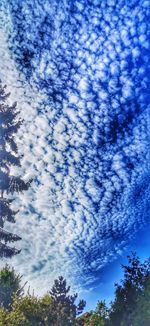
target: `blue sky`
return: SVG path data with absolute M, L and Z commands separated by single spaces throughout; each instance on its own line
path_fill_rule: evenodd
M 10 101 L 17 100 L 21 117 L 25 120 L 17 136 L 20 154 L 24 154 L 21 170 L 12 169 L 12 174 L 20 174 L 27 180 L 32 176 L 33 182 L 27 193 L 15 198 L 14 209 L 20 207 L 14 232 L 22 236 L 22 253 L 11 260 L 11 264 L 26 278 L 38 294 L 42 294 L 52 283 L 55 277 L 61 274 L 65 276 L 73 287 L 89 298 L 91 307 L 99 297 L 101 293 L 108 301 L 113 292 L 112 284 L 120 278 L 120 262 L 123 262 L 128 251 L 135 247 L 141 258 L 148 256 L 149 204 L 149 99 L 148 95 L 149 71 L 149 2 L 145 0 L 136 1 L 110 0 L 55 1 L 49 0 L 2 0 L 1 4 L 0 45 L 0 79 L 7 84 L 11 94 Z
M 150 238 L 149 233 L 149 229 L 150 225 L 148 223 L 146 227 L 145 227 L 136 234 L 134 241 L 130 242 L 128 248 L 123 254 L 122 256 L 117 259 L 112 263 L 107 265 L 101 272 L 99 277 L 99 281 L 96 285 L 93 291 L 88 293 L 83 293 L 87 301 L 87 305 L 86 308 L 87 310 L 94 309 L 99 299 L 105 300 L 108 306 L 112 299 L 113 301 L 115 287 L 114 285 L 115 283 L 119 283 L 122 278 L 123 280 L 123 270 L 121 267 L 122 264 L 127 264 L 128 262 L 127 255 L 131 254 L 131 252 L 136 252 L 139 258 L 143 261 L 149 258 Z

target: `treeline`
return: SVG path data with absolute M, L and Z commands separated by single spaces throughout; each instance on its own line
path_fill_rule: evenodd
M 28 291 L 26 295 L 22 283 L 22 276 L 15 273 L 15 270 L 7 265 L 0 271 L 0 326 L 70 326 L 68 325 L 76 326 L 78 325 L 83 326 L 150 326 L 150 259 L 142 263 L 136 255 L 133 252 L 128 258 L 128 265 L 122 266 L 124 273 L 124 277 L 119 284 L 115 284 L 115 294 L 114 299 L 108 307 L 104 301 L 99 301 L 95 310 L 83 313 L 86 303 L 83 299 L 78 301 L 78 294 L 70 294 L 70 286 L 68 286 L 66 280 L 61 276 L 55 280 L 51 290 L 41 297 L 38 297 Z
M 0 272 L 0 325 L 3 326 L 46 326 L 50 325 L 56 326 L 65 325 L 63 326 L 72 325 L 83 325 L 82 321 L 78 320 L 77 316 L 81 314 L 86 304 L 84 300 L 80 300 L 76 305 L 77 294 L 71 295 L 70 292 L 70 288 L 67 284 L 65 279 L 60 276 L 56 281 L 55 279 L 54 284 L 51 290 L 47 292 L 44 296 L 40 298 L 33 294 L 28 290 L 27 294 L 24 293 L 24 286 L 22 286 L 22 276 L 16 274 L 14 269 L 6 265 Z
M 115 292 L 114 299 L 107 308 L 105 301 L 99 301 L 95 310 L 87 313 L 82 317 L 85 322 L 84 326 L 144 326 L 150 326 L 150 258 L 142 263 L 135 253 L 132 253 L 128 258 L 128 265 L 122 265 L 124 276 L 120 283 L 115 284 Z

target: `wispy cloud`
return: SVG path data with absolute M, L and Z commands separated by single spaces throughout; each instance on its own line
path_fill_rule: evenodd
M 44 291 L 56 275 L 61 274 L 68 276 L 72 282 L 79 281 L 83 285 L 93 280 L 95 273 L 121 253 L 127 242 L 146 221 L 148 217 L 148 151 L 148 77 L 148 2 L 143 0 L 126 2 L 111 0 L 101 2 L 95 1 L 87 3 L 83 1 L 26 1 L 3 0 L 3 14 L 4 26 L 2 32 L 7 41 L 3 39 L 0 50 L 7 56 L 7 60 L 1 61 L 1 79 L 6 81 L 12 92 L 12 98 L 17 99 L 21 114 L 25 121 L 18 135 L 20 153 L 24 153 L 22 164 L 22 172 L 27 178 L 32 174 L 34 178 L 30 190 L 16 199 L 15 205 L 21 207 L 17 220 L 15 233 L 23 234 L 22 253 L 11 260 L 20 271 L 28 277 L 37 291 L 41 292 L 41 284 Z

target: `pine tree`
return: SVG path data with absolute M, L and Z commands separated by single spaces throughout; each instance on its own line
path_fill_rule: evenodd
M 9 198 L 9 194 L 13 194 L 15 192 L 21 192 L 28 189 L 30 182 L 26 183 L 20 178 L 12 175 L 10 169 L 11 166 L 20 166 L 20 158 L 18 155 L 18 149 L 14 139 L 15 134 L 18 130 L 22 122 L 18 117 L 19 112 L 15 103 L 11 106 L 7 104 L 7 100 L 10 94 L 6 94 L 5 91 L 6 86 L 3 87 L 0 80 L 0 257 L 10 257 L 20 252 L 21 251 L 13 247 L 13 248 L 7 245 L 7 243 L 17 241 L 22 239 L 19 236 L 11 233 L 4 230 L 4 225 L 6 221 L 8 222 L 15 223 L 15 216 L 17 212 L 13 211 L 11 208 L 12 199 Z
M 73 325 L 73 326 L 77 325 L 81 325 L 83 323 L 79 320 L 77 320 L 77 316 L 82 313 L 84 308 L 85 308 L 86 303 L 84 300 L 80 300 L 78 304 L 76 305 L 75 301 L 76 301 L 78 295 L 77 294 L 71 295 L 69 294 L 70 290 L 70 286 L 67 286 L 66 280 L 61 276 L 59 278 L 54 281 L 54 284 L 50 292 L 51 297 L 53 301 L 55 314 L 56 314 L 56 326 L 66 326 Z

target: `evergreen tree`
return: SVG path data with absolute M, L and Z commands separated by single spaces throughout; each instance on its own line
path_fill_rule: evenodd
M 14 295 L 18 298 L 22 296 L 24 292 L 24 290 L 23 292 L 24 286 L 21 285 L 22 276 L 21 276 L 15 272 L 14 268 L 12 268 L 7 265 L 5 267 L 0 270 L 0 306 L 1 308 L 5 308 L 10 310 L 13 300 Z
M 84 311 L 83 310 L 86 304 L 85 300 L 80 300 L 78 305 L 77 303 L 77 306 L 75 302 L 76 300 L 78 295 L 77 294 L 71 295 L 69 294 L 70 290 L 70 286 L 67 286 L 66 280 L 61 276 L 56 280 L 54 281 L 54 285 L 51 290 L 50 293 L 54 306 L 54 310 L 56 314 L 56 326 L 81 325 L 81 322 L 75 318 Z
M 10 169 L 11 166 L 20 166 L 20 158 L 18 155 L 18 149 L 14 139 L 15 135 L 19 128 L 22 122 L 18 117 L 19 111 L 18 111 L 15 103 L 11 106 L 7 104 L 7 100 L 10 94 L 6 94 L 5 91 L 6 86 L 2 86 L 0 81 L 0 257 L 10 257 L 20 252 L 21 251 L 13 247 L 8 246 L 8 243 L 17 241 L 21 239 L 20 237 L 4 230 L 4 225 L 6 221 L 13 223 L 15 222 L 15 216 L 17 212 L 14 212 L 11 208 L 11 204 L 12 200 L 9 199 L 9 194 L 13 194 L 15 191 L 20 192 L 28 189 L 30 182 L 26 183 L 20 178 L 12 175 Z
M 116 326 L 114 325 L 121 326 L 134 326 L 133 322 L 137 314 L 137 306 L 140 312 L 140 303 L 145 294 L 145 285 L 150 278 L 150 260 L 147 260 L 142 264 L 139 259 L 134 252 L 132 255 L 128 257 L 129 265 L 123 265 L 124 274 L 124 278 L 121 282 L 121 284 L 116 284 L 115 299 L 111 306 L 110 315 L 109 314 L 110 320 L 109 325 Z

